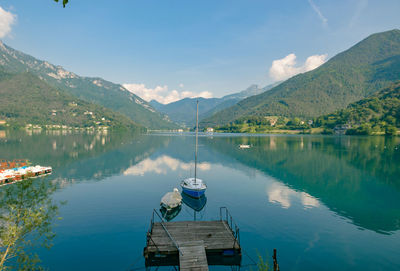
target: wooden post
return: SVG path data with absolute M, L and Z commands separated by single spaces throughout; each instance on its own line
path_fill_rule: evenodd
M 279 265 L 277 261 L 277 255 L 276 257 L 277 253 L 277 251 L 278 250 L 274 249 L 273 254 L 273 265 L 274 271 L 279 271 L 280 269 L 279 270 Z

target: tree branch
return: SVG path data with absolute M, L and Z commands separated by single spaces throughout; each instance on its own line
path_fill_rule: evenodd
M 4 254 L 0 262 L 0 270 L 3 270 L 3 267 L 10 249 L 10 245 L 9 244 L 5 252 L 4 253 Z

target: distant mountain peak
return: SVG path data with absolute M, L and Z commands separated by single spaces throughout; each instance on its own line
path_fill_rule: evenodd
M 258 88 L 258 84 L 251 84 L 246 90 Z

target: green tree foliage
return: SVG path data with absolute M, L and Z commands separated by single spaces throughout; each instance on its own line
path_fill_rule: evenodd
M 316 119 L 315 126 L 319 127 L 323 127 L 327 129 L 333 129 L 338 126 L 345 125 L 352 128 L 347 130 L 346 134 L 353 135 L 368 135 L 374 133 L 385 133 L 388 135 L 395 135 L 398 127 L 400 129 L 400 81 L 399 81 L 381 90 L 369 97 L 351 104 L 345 109 L 337 111 L 331 114 L 322 116 Z
M 68 2 L 68 0 L 63 0 L 62 2 L 63 4 L 64 9 L 65 7 Z M 59 0 L 54 0 L 55 2 L 59 2 Z
M 372 128 L 370 123 L 364 123 L 362 124 L 356 128 L 348 129 L 346 132 L 347 135 L 371 135 L 372 131 Z
M 385 134 L 391 136 L 393 136 L 397 134 L 397 128 L 393 126 L 389 125 L 388 125 L 385 130 Z
M 267 260 L 264 260 L 262 256 L 260 255 L 258 255 L 257 270 L 258 271 L 269 271 L 270 269 L 269 265 Z
M 242 117 L 227 125 L 219 126 L 215 127 L 215 130 L 220 132 L 237 133 L 268 133 L 272 131 L 283 130 L 303 130 L 302 132 L 307 129 L 311 128 L 307 121 L 308 120 L 302 120 L 299 118 L 288 119 L 283 117 L 256 116 L 255 116 L 250 116 L 246 117 Z M 271 123 L 272 120 L 277 120 L 272 126 Z
M 42 270 L 38 256 L 30 252 L 31 248 L 38 244 L 50 248 L 55 234 L 52 229 L 54 220 L 58 215 L 58 204 L 53 201 L 50 196 L 55 190 L 55 186 L 46 180 L 42 179 L 29 179 L 22 182 L 17 183 L 1 188 L 0 193 L 0 271 L 7 270 Z

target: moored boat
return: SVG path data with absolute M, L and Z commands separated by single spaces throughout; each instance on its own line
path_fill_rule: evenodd
M 198 198 L 205 194 L 207 187 L 205 183 L 202 179 L 197 178 L 197 164 L 198 142 L 198 101 L 197 101 L 196 122 L 196 134 L 195 155 L 195 165 L 194 178 L 190 178 L 184 179 L 181 183 L 182 191 L 191 197 Z
M 160 203 L 161 207 L 165 208 L 166 210 L 170 210 L 176 208 L 181 205 L 182 201 L 182 197 L 180 194 L 178 189 L 176 188 L 174 188 L 172 192 L 169 192 L 165 194 L 162 198 Z
M 188 178 L 184 180 L 183 180 L 181 184 L 182 190 L 184 193 L 190 196 L 195 198 L 199 198 L 204 195 L 207 187 L 203 180 L 198 178 Z

